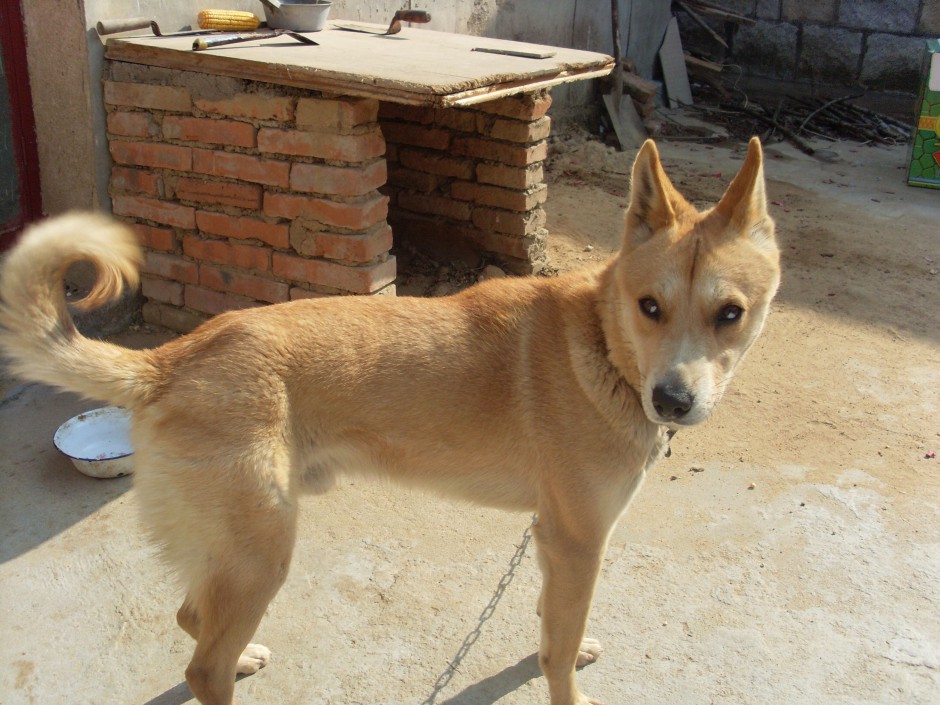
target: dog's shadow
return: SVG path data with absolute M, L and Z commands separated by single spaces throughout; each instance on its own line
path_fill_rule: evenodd
M 436 690 L 420 705 L 491 705 L 528 682 L 541 675 L 536 652 L 494 675 L 469 686 L 459 693 L 439 703 L 437 699 L 441 690 Z M 183 705 L 195 699 L 185 680 L 148 701 L 143 705 Z M 238 676 L 239 680 L 247 676 Z
M 180 705 L 196 700 L 187 684 L 184 680 L 172 688 L 144 703 L 144 705 Z
M 144 705 L 182 705 L 191 701 L 195 701 L 195 697 L 185 681 L 183 681 L 159 695 L 144 703 Z M 248 677 L 248 675 L 240 674 L 236 676 L 236 682 Z
M 489 602 L 483 610 L 474 628 L 465 638 L 449 663 L 449 667 L 440 675 L 430 694 L 420 705 L 490 705 L 541 675 L 537 653 L 531 654 L 513 666 L 469 686 L 459 693 L 438 704 L 439 698 L 478 639 L 486 623 L 493 615 L 501 600 L 506 589 L 512 582 L 532 537 L 532 528 L 536 521 L 533 515 L 531 524 L 526 528 L 506 571 L 501 578 Z M 150 700 L 143 705 L 182 705 L 195 699 L 185 681 Z M 248 676 L 238 675 L 236 681 Z
M 437 698 L 440 692 L 436 690 L 420 705 L 490 705 L 534 679 L 541 676 L 537 653 L 533 653 L 516 664 L 507 668 L 502 671 L 469 686 L 459 693 L 438 704 Z

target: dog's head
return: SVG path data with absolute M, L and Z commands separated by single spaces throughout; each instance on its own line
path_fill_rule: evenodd
M 774 224 L 767 211 L 761 147 L 758 138 L 751 138 L 745 162 L 717 206 L 701 213 L 688 203 L 665 176 L 654 142 L 646 141 L 634 162 L 630 203 L 626 217 L 624 240 L 615 270 L 621 308 L 619 320 L 628 344 L 632 347 L 640 377 L 643 408 L 650 421 L 673 426 L 697 424 L 707 418 L 723 394 L 740 359 L 758 336 L 779 283 L 779 253 L 774 236 Z

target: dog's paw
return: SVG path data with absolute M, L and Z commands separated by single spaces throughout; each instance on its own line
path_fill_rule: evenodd
M 265 646 L 258 644 L 249 644 L 239 658 L 237 665 L 237 674 L 254 674 L 269 663 L 271 655 L 271 651 Z
M 603 647 L 597 640 L 589 638 L 585 638 L 582 642 L 579 648 L 579 652 L 576 664 L 579 669 L 597 660 L 603 651 Z

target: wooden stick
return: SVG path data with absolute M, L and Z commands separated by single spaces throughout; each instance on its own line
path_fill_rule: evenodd
M 737 13 L 732 12 L 720 6 L 701 0 L 683 0 L 695 5 L 698 10 L 705 14 L 709 14 L 727 21 L 742 24 L 756 24 L 756 20 Z
M 783 125 L 772 117 L 765 114 L 760 110 L 747 106 L 741 106 L 737 108 L 739 111 L 752 116 L 775 127 L 790 140 L 793 144 L 807 155 L 812 156 L 815 154 L 815 150 L 798 137 L 793 131 Z
M 797 135 L 802 132 L 807 123 L 820 113 L 832 106 L 858 96 L 852 96 L 848 95 L 828 101 L 818 108 L 810 113 L 802 122 L 796 131 Z
M 727 42 L 707 24 L 707 22 L 688 6 L 688 3 L 682 0 L 678 0 L 677 4 L 700 26 L 717 42 L 726 49 L 729 49 Z

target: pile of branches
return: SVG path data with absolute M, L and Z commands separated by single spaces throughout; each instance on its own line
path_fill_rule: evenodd
M 815 151 L 804 141 L 803 137 L 815 137 L 833 141 L 845 139 L 863 143 L 886 144 L 897 144 L 907 142 L 911 135 L 911 126 L 887 116 L 851 103 L 859 95 L 850 95 L 828 100 L 819 98 L 787 97 L 780 101 L 775 109 L 752 103 L 741 105 L 722 105 L 726 109 L 744 113 L 768 125 L 806 153 L 812 155 Z

